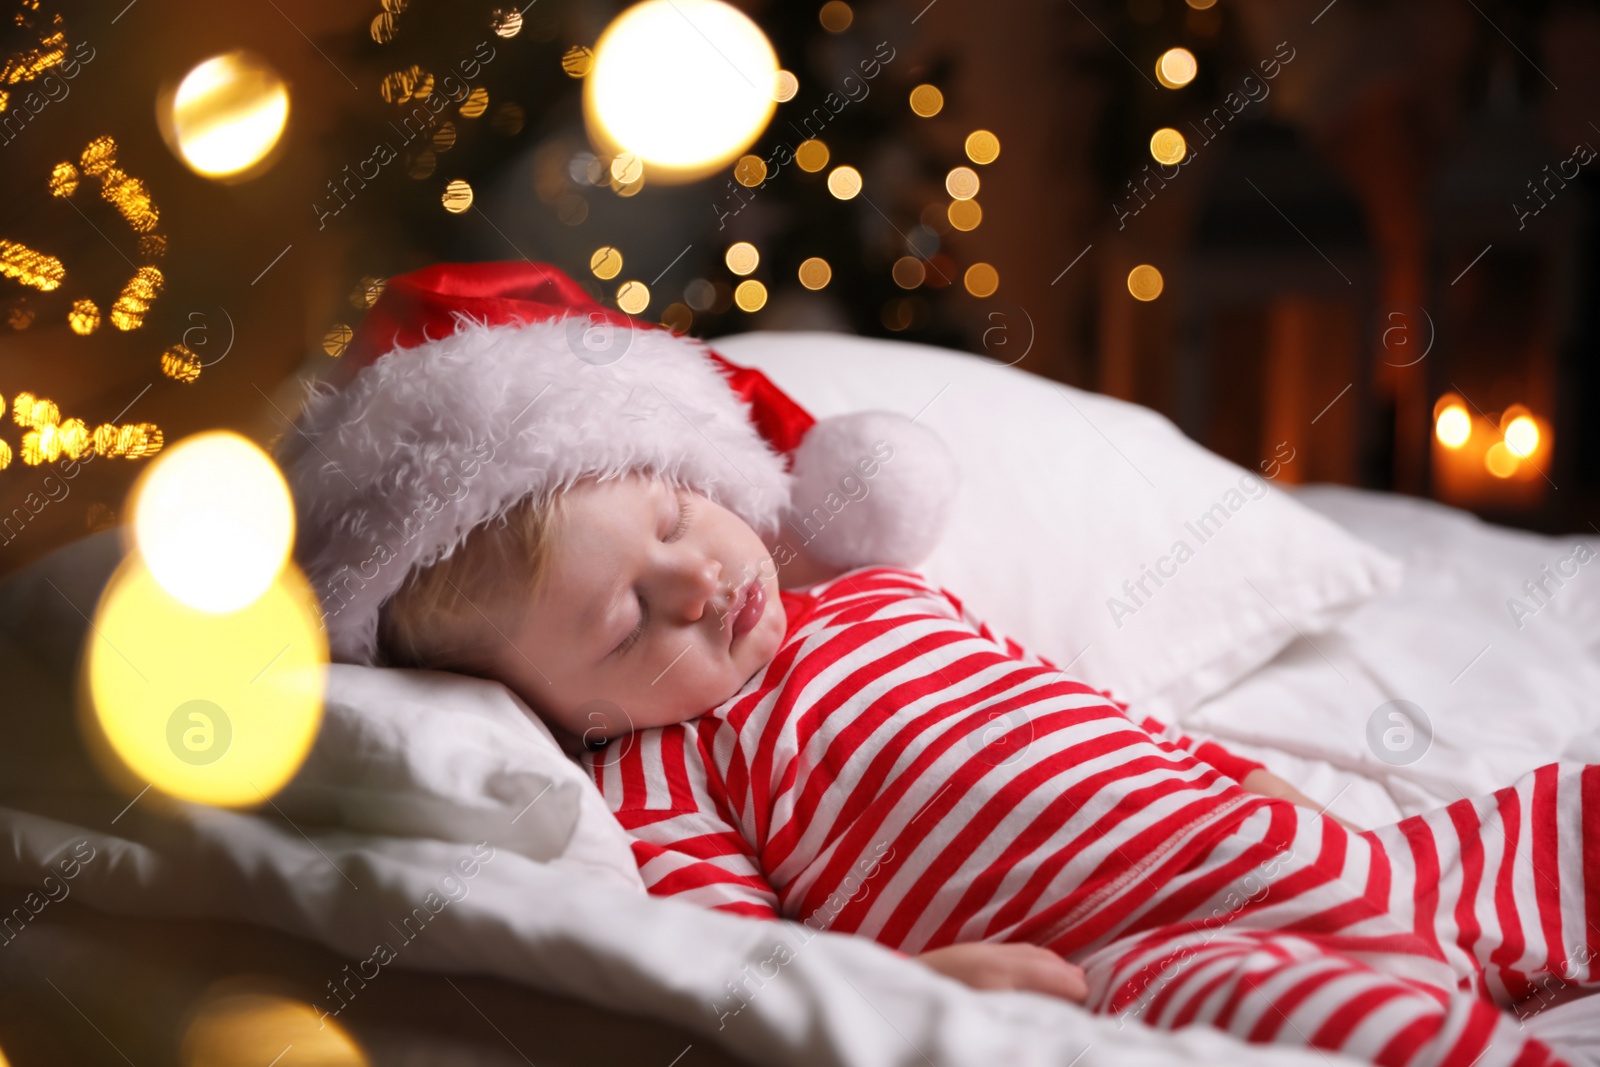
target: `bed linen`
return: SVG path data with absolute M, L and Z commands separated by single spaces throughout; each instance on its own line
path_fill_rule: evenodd
M 763 1065 L 1082 1064 L 1171 1065 L 1227 1059 L 1241 1066 L 1339 1062 L 1313 1053 L 1251 1048 L 1209 1029 L 1168 1034 L 1089 1015 L 1073 1004 L 1029 993 L 978 993 L 866 939 L 711 912 L 686 903 L 649 897 L 604 869 L 610 865 L 593 851 L 541 863 L 539 844 L 508 828 L 500 845 L 309 824 L 270 804 L 254 814 L 118 793 L 106 787 L 73 738 L 72 677 L 99 587 L 115 565 L 111 538 L 89 538 L 62 549 L 0 585 L 0 731 L 0 921 L 11 918 L 4 944 L 28 944 L 63 913 L 60 901 L 138 920 L 238 921 L 327 947 L 377 983 L 389 969 L 494 978 L 676 1027 L 746 1063 Z M 148 971 L 115 954 L 83 957 L 83 965 L 130 986 L 147 981 Z M 293 994 L 320 1011 L 338 1006 L 317 983 L 298 983 Z M 435 835 L 483 825 L 485 811 L 466 821 L 428 816 Z M 521 794 L 504 799 L 508 824 Z M 240 973 L 262 966 L 253 958 L 238 960 Z
M 77 766 L 49 779 L 72 787 L 21 792 L 10 778 L 0 799 L 0 880 L 9 907 L 37 886 L 43 870 L 83 841 L 96 851 L 74 881 L 74 899 L 97 910 L 126 915 L 238 919 L 311 939 L 354 961 L 369 958 L 387 923 L 424 909 L 426 930 L 399 947 L 394 966 L 456 974 L 485 974 L 678 1024 L 752 1063 L 1058 1063 L 1173 1063 L 1226 1058 L 1238 1064 L 1336 1062 L 1313 1054 L 1244 1046 L 1203 1028 L 1168 1034 L 1088 1016 L 1071 1006 L 1028 994 L 977 994 L 857 938 L 813 934 L 745 1006 L 729 999 L 727 983 L 770 964 L 779 927 L 630 893 L 620 884 L 578 879 L 502 848 L 449 895 L 440 880 L 472 850 L 461 843 L 303 827 L 279 819 L 184 805 L 166 813 L 93 788 L 92 771 Z M 1242 683 L 1198 707 L 1185 722 L 1257 757 L 1347 818 L 1372 824 L 1501 784 L 1502 777 L 1556 758 L 1596 760 L 1595 662 L 1600 616 L 1586 573 L 1518 631 L 1504 602 L 1528 572 L 1572 551 L 1570 541 L 1505 531 L 1437 506 L 1352 490 L 1313 488 L 1299 498 L 1406 561 L 1408 575 L 1396 591 L 1358 611 L 1332 632 L 1298 642 Z M 1367 750 L 1362 718 L 1378 700 L 1404 691 L 1439 724 L 1429 752 L 1410 767 L 1385 764 Z M 1531 1032 L 1574 1052 L 1595 1049 L 1598 1011 L 1582 1000 L 1551 1006 L 1526 1021 Z M 28 687 L 22 662 L 11 660 L 28 715 L 5 710 L 12 739 L 25 739 L 50 693 Z M 1505 641 L 1506 663 L 1483 655 L 1463 673 L 1480 647 Z M 1282 713 L 1292 700 L 1303 703 L 1305 714 Z

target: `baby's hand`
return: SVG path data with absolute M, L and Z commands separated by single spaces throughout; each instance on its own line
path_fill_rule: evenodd
M 932 969 L 978 990 L 1021 990 L 1053 995 L 1082 1005 L 1087 1000 L 1087 986 L 1084 971 L 1050 950 L 1032 944 L 980 942 L 957 944 L 923 953 L 914 958 Z
M 1326 810 L 1327 805 L 1322 805 L 1301 793 L 1286 781 L 1262 769 L 1256 769 L 1249 772 L 1239 784 L 1246 790 L 1264 796 L 1287 800 L 1302 807 L 1321 812 L 1355 833 L 1364 833 L 1360 827 Z

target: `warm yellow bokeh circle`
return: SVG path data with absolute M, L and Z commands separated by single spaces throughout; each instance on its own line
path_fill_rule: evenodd
M 720 0 L 646 0 L 624 11 L 602 34 L 595 47 L 594 64 L 584 83 L 584 112 L 591 137 L 605 153 L 633 152 L 641 159 L 653 181 L 690 181 L 716 172 L 743 152 L 767 125 L 777 106 L 771 90 L 779 71 L 777 57 L 765 34 L 748 16 Z
M 287 782 L 302 764 L 320 725 L 328 648 L 314 591 L 295 566 L 286 566 L 261 596 L 239 612 L 218 614 L 197 610 L 168 595 L 136 552 L 128 554 L 101 596 L 87 653 L 88 682 L 96 724 L 112 755 L 139 780 L 175 797 L 210 804 L 236 806 L 260 803 Z
M 143 474 L 132 491 L 135 539 L 140 553 L 164 588 L 174 597 L 201 610 L 220 613 L 237 610 L 260 596 L 284 565 L 292 546 L 295 529 L 292 496 L 274 461 L 254 443 L 231 431 L 213 431 L 189 436 L 163 452 Z
M 244 174 L 262 162 L 279 142 L 288 120 L 289 98 L 286 83 L 267 62 L 247 50 L 238 50 L 208 58 L 187 73 L 173 94 L 158 103 L 161 126 L 181 159 L 195 172 L 207 177 L 218 178 Z

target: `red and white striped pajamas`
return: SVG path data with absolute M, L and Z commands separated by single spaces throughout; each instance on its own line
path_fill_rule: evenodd
M 730 700 L 692 721 L 632 733 L 585 758 L 609 806 L 630 835 L 648 890 L 728 911 L 865 935 L 909 954 L 969 940 L 1044 944 L 1089 970 L 1091 1007 L 1169 1026 L 1205 1021 L 1250 1039 L 1330 1047 L 1387 1064 L 1469 1063 L 1491 1045 L 1509 1062 L 1545 1063 L 1549 1055 L 1483 996 L 1516 993 L 1554 962 L 1574 965 L 1574 982 L 1591 983 L 1589 947 L 1600 948 L 1600 825 L 1581 823 L 1585 788 L 1592 809 L 1600 789 L 1583 768 L 1546 768 L 1543 787 L 1530 780 L 1493 797 L 1358 836 L 1316 813 L 1246 792 L 1236 782 L 1258 764 L 1144 719 L 989 629 L 950 595 L 911 570 L 867 568 L 781 598 L 789 629 L 773 661 Z M 1480 810 L 1513 822 L 1533 861 L 1524 867 L 1473 813 Z M 1546 875 L 1561 889 L 1540 891 Z

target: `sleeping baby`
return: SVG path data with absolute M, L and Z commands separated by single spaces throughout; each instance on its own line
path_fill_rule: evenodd
M 1497 792 L 1364 832 L 1340 822 L 1257 763 L 1149 719 L 991 629 L 955 596 L 914 570 L 881 561 L 928 559 L 953 477 L 932 463 L 940 448 L 901 447 L 886 473 L 834 508 L 822 534 L 791 553 L 763 541 L 791 499 L 813 500 L 861 455 L 846 415 L 817 421 L 755 369 L 733 365 L 695 340 L 635 322 L 547 263 L 437 264 L 390 279 L 337 364 L 343 388 L 317 386 L 279 452 L 297 502 L 297 558 L 319 594 L 333 659 L 460 671 L 498 680 L 522 697 L 585 767 L 624 829 L 649 892 L 740 915 L 865 936 L 975 988 L 1031 990 L 1160 1029 L 1209 1024 L 1246 1040 L 1316 1047 L 1395 1067 L 1563 1062 L 1520 1028 L 1513 1011 L 1595 990 L 1600 931 L 1600 766 L 1552 763 Z M 729 1026 L 757 987 L 747 969 L 712 1009 Z M 893 368 L 865 366 L 862 380 L 893 381 Z
M 867 936 L 976 988 L 1041 991 L 1162 1028 L 1208 1023 L 1247 1040 L 1310 1046 L 1392 1065 L 1561 1063 L 1550 1049 L 1521 1032 L 1512 1011 L 1545 989 L 1593 990 L 1600 926 L 1600 766 L 1548 765 L 1500 792 L 1360 833 L 1251 761 L 1142 717 L 987 627 L 953 595 L 912 570 L 878 565 L 837 572 L 803 552 L 778 566 L 753 528 L 709 497 L 646 472 L 580 480 L 539 507 L 532 495 L 468 537 L 462 550 L 412 574 L 380 615 L 380 643 L 390 664 L 452 667 L 500 680 L 525 699 L 588 770 L 624 828 L 649 891 L 724 911 Z M 725 1025 L 754 991 L 746 974 L 717 1009 Z

